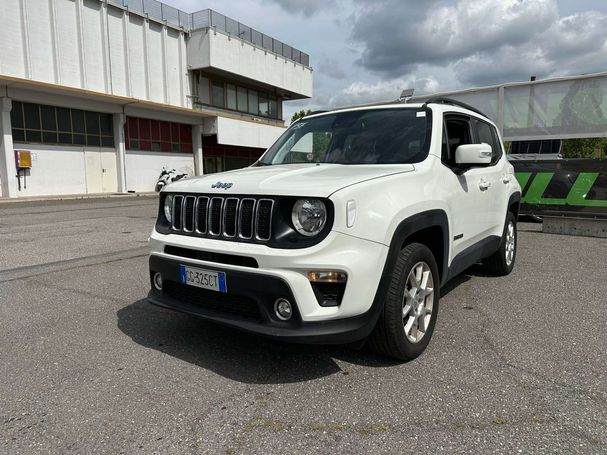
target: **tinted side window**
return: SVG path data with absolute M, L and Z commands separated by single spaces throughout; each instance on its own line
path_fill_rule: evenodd
M 446 158 L 443 150 L 443 159 L 447 164 L 454 165 L 455 163 L 455 152 L 458 146 L 473 143 L 471 131 L 470 118 L 458 115 L 459 116 L 445 116 L 445 128 L 447 135 L 446 139 L 447 143 L 447 155 Z
M 491 127 L 492 134 L 494 139 L 494 142 L 496 146 L 493 150 L 492 161 L 492 163 L 496 163 L 500 159 L 503 154 L 503 150 L 501 142 L 499 138 L 499 135 L 497 131 L 494 127 Z
M 501 145 L 496 131 L 494 127 L 489 124 L 479 120 L 475 120 L 476 127 L 477 139 L 477 143 L 486 143 L 492 147 L 492 158 L 491 163 L 493 164 L 497 162 L 500 158 L 502 153 Z

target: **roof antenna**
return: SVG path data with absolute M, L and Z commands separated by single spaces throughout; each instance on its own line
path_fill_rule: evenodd
M 399 102 L 404 103 L 408 103 L 409 101 L 413 96 L 414 92 L 414 88 L 409 88 L 411 89 L 406 89 L 402 91 L 399 98 L 398 99 Z

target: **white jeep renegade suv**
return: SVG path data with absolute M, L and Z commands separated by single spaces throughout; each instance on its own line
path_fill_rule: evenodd
M 516 253 L 516 224 L 521 190 L 506 159 L 496 126 L 481 113 L 461 103 L 438 97 L 424 104 L 390 104 L 343 109 L 307 116 L 290 126 L 256 163 L 245 169 L 183 180 L 170 185 L 161 192 L 158 218 L 151 239 L 149 302 L 216 322 L 282 340 L 309 343 L 361 343 L 367 340 L 378 352 L 404 360 L 418 356 L 428 346 L 437 318 L 441 285 L 480 260 L 491 274 L 506 275 L 513 269 Z

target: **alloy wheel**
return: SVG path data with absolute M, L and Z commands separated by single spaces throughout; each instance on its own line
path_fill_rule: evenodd
M 428 264 L 424 262 L 418 262 L 410 271 L 406 281 L 402 313 L 404 330 L 408 340 L 413 343 L 418 343 L 425 335 L 430 323 L 433 308 L 434 292 L 434 281 L 432 272 Z

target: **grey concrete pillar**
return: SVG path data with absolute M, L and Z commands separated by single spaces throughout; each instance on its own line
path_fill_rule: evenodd
M 193 125 L 192 129 L 193 143 L 194 162 L 196 175 L 203 175 L 203 161 L 202 138 L 202 125 Z
M 117 191 L 121 193 L 127 193 L 126 172 L 126 148 L 124 132 L 124 127 L 126 120 L 126 115 L 122 113 L 113 114 L 113 121 L 114 139 L 116 155 L 117 171 Z
M 2 97 L 0 100 L 0 177 L 1 193 L 2 197 L 16 197 L 18 193 L 16 174 L 17 174 L 14 153 L 10 113 L 12 106 L 11 98 Z

